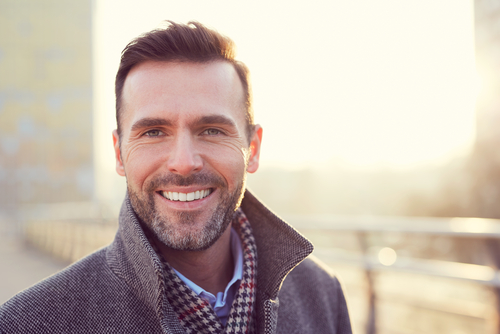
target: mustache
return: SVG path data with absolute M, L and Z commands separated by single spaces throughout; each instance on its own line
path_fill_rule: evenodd
M 201 172 L 185 177 L 177 174 L 173 174 L 163 175 L 157 177 L 150 181 L 147 187 L 147 191 L 153 191 L 159 188 L 173 186 L 214 186 L 225 187 L 226 183 L 223 178 L 217 175 L 212 174 L 205 172 Z

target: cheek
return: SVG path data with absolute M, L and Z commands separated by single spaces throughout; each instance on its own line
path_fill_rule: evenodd
M 227 180 L 226 181 L 230 187 L 240 183 L 246 171 L 246 150 L 242 149 L 240 145 L 228 144 L 221 145 L 219 144 L 214 147 L 207 145 L 204 149 L 203 159 L 223 177 Z
M 198 151 L 204 154 L 218 157 L 220 161 L 223 159 L 229 162 L 230 161 L 233 163 L 245 163 L 246 159 L 246 154 L 247 150 L 241 139 L 229 138 L 229 139 L 217 141 L 218 142 L 200 142 L 198 145 Z
M 134 187 L 141 188 L 149 176 L 153 175 L 155 171 L 162 167 L 162 163 L 166 160 L 163 152 L 157 148 L 153 147 L 133 147 L 128 153 L 124 165 L 128 183 L 132 183 Z

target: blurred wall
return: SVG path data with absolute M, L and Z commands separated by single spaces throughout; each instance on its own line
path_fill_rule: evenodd
M 489 0 L 475 0 L 475 52 L 477 67 L 481 80 L 481 92 L 478 99 L 477 108 L 477 135 L 476 139 L 479 144 L 493 142 L 497 145 L 500 144 L 500 132 L 498 128 L 500 121 L 500 96 L 497 91 L 500 87 L 500 2 Z
M 489 0 L 475 0 L 474 4 L 475 32 L 475 50 L 477 71 L 481 79 L 480 93 L 477 100 L 476 115 L 476 141 L 474 151 L 471 158 L 472 187 L 471 192 L 471 209 L 469 215 L 492 218 L 500 218 L 500 208 L 498 204 L 500 200 L 500 99 L 499 93 L 500 89 L 500 2 Z
M 94 183 L 92 138 L 91 11 L 91 0 L 1 0 L 0 5 L 0 190 L 0 213 L 14 213 L 19 206 L 26 203 L 40 203 L 74 201 L 86 201 L 92 199 Z

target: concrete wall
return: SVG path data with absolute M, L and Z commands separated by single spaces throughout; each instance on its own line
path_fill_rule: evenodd
M 14 213 L 23 204 L 91 200 L 93 196 L 94 178 L 92 151 L 92 130 L 91 11 L 91 0 L 1 0 L 0 5 L 0 190 L 0 211 Z

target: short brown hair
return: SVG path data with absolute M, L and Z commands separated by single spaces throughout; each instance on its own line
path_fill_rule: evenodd
M 213 30 L 206 27 L 200 23 L 191 21 L 187 25 L 166 21 L 169 25 L 165 28 L 155 29 L 136 38 L 129 43 L 122 52 L 121 59 L 115 82 L 116 106 L 117 133 L 121 136 L 120 116 L 122 105 L 122 92 L 127 75 L 134 66 L 147 61 L 171 61 L 205 63 L 219 60 L 231 63 L 234 67 L 239 77 L 243 87 L 245 102 L 245 112 L 247 137 L 249 142 L 253 133 L 254 123 L 251 88 L 249 77 L 249 70 L 245 64 L 235 59 L 235 44 L 231 39 Z

